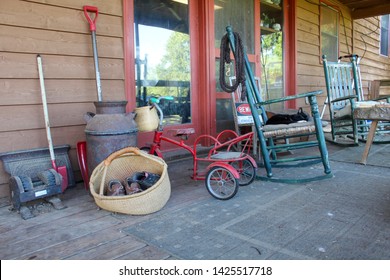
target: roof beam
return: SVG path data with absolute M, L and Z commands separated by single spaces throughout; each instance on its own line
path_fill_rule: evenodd
M 382 15 L 390 14 L 390 4 L 380 4 L 378 5 L 365 8 L 361 8 L 355 9 L 352 10 L 352 19 L 358 19 L 372 17 Z

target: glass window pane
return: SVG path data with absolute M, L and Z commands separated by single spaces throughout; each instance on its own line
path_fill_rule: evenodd
M 381 31 L 380 36 L 381 34 L 380 41 L 380 54 L 387 56 L 389 55 L 389 15 L 383 15 L 385 16 L 381 16 Z
M 261 39 L 260 43 L 261 49 L 261 86 L 262 98 L 266 100 L 280 98 L 284 96 L 284 82 L 283 43 L 284 31 L 283 8 L 283 0 L 278 4 L 272 5 L 261 2 L 261 12 L 260 16 L 261 22 Z M 284 103 L 282 102 L 269 105 L 267 109 L 276 111 L 283 109 Z
M 326 55 L 329 61 L 337 61 L 339 52 L 338 51 L 338 41 L 339 43 L 338 35 L 339 13 L 335 10 L 327 6 L 321 6 L 321 51 L 323 55 Z
M 250 54 L 254 54 L 254 0 L 232 0 L 228 1 L 224 0 L 215 0 L 214 3 L 215 27 L 215 49 L 220 47 L 221 38 L 225 35 L 226 31 L 226 26 L 231 25 L 234 31 L 239 33 L 243 42 L 246 52 Z
M 214 0 L 215 38 L 215 48 L 219 49 L 220 47 L 222 37 L 226 34 L 226 26 L 231 25 L 234 32 L 238 32 L 243 42 L 244 48 L 247 53 L 252 54 L 254 53 L 255 46 L 254 39 L 255 35 L 254 30 L 254 0 Z M 231 98 L 217 98 L 216 103 L 216 125 L 217 133 L 225 129 L 234 129 L 233 108 Z M 220 62 L 218 58 L 216 58 L 216 92 L 223 92 L 220 86 L 219 79 L 219 66 Z M 234 70 L 234 66 L 232 63 L 230 66 L 226 66 L 226 80 L 235 75 Z
M 163 110 L 164 116 L 164 122 L 168 124 L 187 123 L 191 121 L 190 97 L 190 80 L 191 82 L 189 21 L 188 0 L 134 0 L 134 26 L 135 32 L 136 68 L 136 74 L 137 106 L 146 106 L 151 97 L 172 96 L 175 100 L 162 100 L 160 104 Z

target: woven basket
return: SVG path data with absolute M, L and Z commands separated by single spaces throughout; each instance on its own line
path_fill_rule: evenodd
M 101 208 L 109 211 L 134 215 L 143 215 L 152 213 L 160 210 L 167 202 L 171 193 L 171 187 L 167 169 L 167 164 L 160 158 L 146 153 L 134 147 L 127 147 L 112 154 L 95 168 L 91 176 L 89 185 L 91 194 L 94 198 L 96 204 Z M 160 179 L 151 187 L 146 190 L 136 194 L 121 196 L 108 196 L 104 195 L 109 181 L 113 179 L 118 179 L 123 182 L 126 177 L 131 176 L 136 172 L 140 172 L 143 171 L 159 174 L 161 175 Z
M 137 123 L 138 131 L 142 132 L 146 132 L 155 130 L 157 127 L 159 123 L 159 119 L 156 108 L 154 107 L 149 106 L 145 106 L 143 107 L 139 107 L 135 109 L 135 113 L 136 115 L 134 120 Z

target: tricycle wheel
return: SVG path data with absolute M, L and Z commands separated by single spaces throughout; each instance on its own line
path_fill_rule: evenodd
M 246 159 L 242 161 L 234 161 L 230 163 L 231 166 L 237 170 L 240 175 L 240 177 L 238 181 L 240 186 L 246 186 L 252 183 L 254 180 L 256 176 L 256 169 L 252 162 L 248 159 Z
M 215 166 L 208 171 L 205 182 L 208 191 L 214 198 L 222 200 L 227 200 L 235 196 L 238 190 L 239 186 L 238 181 L 229 170 L 223 167 Z

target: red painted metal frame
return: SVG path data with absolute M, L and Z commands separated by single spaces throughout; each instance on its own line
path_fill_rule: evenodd
M 197 180 L 204 180 L 207 173 L 212 167 L 217 166 L 224 167 L 232 173 L 235 178 L 239 179 L 240 177 L 239 172 L 228 163 L 235 162 L 241 162 L 248 159 L 256 169 L 257 167 L 257 162 L 248 154 L 253 136 L 253 132 L 248 133 L 240 136 L 235 132 L 231 130 L 224 130 L 215 137 L 208 135 L 201 135 L 197 137 L 192 147 L 185 143 L 182 139 L 178 141 L 168 137 L 163 136 L 163 130 L 156 130 L 154 133 L 153 143 L 149 147 L 149 154 L 156 155 L 163 158 L 163 154 L 161 150 L 161 142 L 167 142 L 189 151 L 193 158 L 193 170 L 192 179 Z M 220 159 L 216 159 L 212 157 L 215 154 L 224 149 L 228 152 L 232 150 L 236 143 L 245 141 L 240 156 L 235 158 Z M 206 157 L 198 157 L 197 147 L 199 143 L 204 142 L 204 139 L 212 143 L 214 147 L 210 149 Z M 198 166 L 198 162 L 205 162 L 209 164 L 203 172 L 200 172 Z

